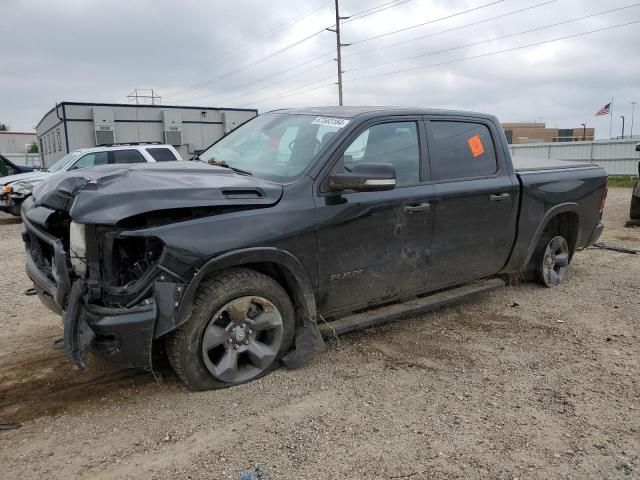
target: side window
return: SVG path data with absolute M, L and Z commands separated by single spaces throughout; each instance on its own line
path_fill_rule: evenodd
M 489 129 L 486 125 L 476 123 L 449 121 L 430 121 L 431 134 L 429 148 L 433 165 L 433 174 L 434 180 L 448 180 L 488 176 L 493 175 L 497 170 L 497 164 L 494 146 Z
M 104 165 L 108 164 L 108 152 L 97 152 L 87 154 L 80 158 L 69 170 L 74 170 L 88 168 L 95 166 Z
M 144 157 L 138 150 L 117 150 L 112 152 L 115 165 L 116 164 L 147 163 Z
M 365 130 L 351 143 L 344 153 L 344 164 L 348 169 L 359 163 L 389 163 L 395 165 L 397 186 L 401 187 L 418 184 L 420 180 L 420 153 L 418 137 L 418 128 L 416 122 L 394 122 L 375 125 Z
M 167 161 L 176 161 L 178 160 L 170 149 L 166 148 L 147 148 L 147 152 L 158 162 Z

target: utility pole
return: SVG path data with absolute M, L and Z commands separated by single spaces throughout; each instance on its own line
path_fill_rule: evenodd
M 582 123 L 581 125 L 583 126 L 583 141 L 586 141 L 586 123 Z
M 624 115 L 620 116 L 620 117 L 622 120 L 622 134 L 621 138 L 624 139 L 625 123 L 625 119 Z
M 631 102 L 632 107 L 631 126 L 631 130 L 630 137 L 633 138 L 634 119 L 635 113 L 635 108 L 636 102 Z
M 348 46 L 349 44 L 341 44 L 340 24 L 340 20 L 348 19 L 350 17 L 341 17 L 339 13 L 339 0 L 335 0 L 335 16 L 336 20 L 335 29 L 327 28 L 326 30 L 336 33 L 337 62 L 338 76 L 338 83 L 339 105 L 342 106 L 343 105 L 342 70 L 342 66 L 341 47 Z

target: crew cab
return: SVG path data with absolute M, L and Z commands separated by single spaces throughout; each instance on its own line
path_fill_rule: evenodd
M 536 280 L 551 288 L 562 281 L 576 250 L 594 243 L 600 237 L 608 177 L 602 168 L 591 164 L 524 160 L 514 167 L 500 123 L 494 116 L 467 112 L 379 107 L 325 107 L 274 111 L 256 117 L 212 145 L 191 162 L 111 166 L 55 177 L 39 186 L 23 206 L 26 269 L 43 303 L 64 317 L 64 343 L 67 356 L 84 369 L 88 351 L 97 352 L 122 367 L 151 367 L 154 346 L 162 341 L 176 374 L 192 389 L 208 389 L 240 384 L 261 377 L 281 363 L 297 368 L 324 348 L 323 336 L 337 334 L 442 305 L 504 284 L 505 279 Z
M 53 175 L 92 167 L 100 165 L 142 163 L 154 163 L 160 161 L 176 161 L 182 159 L 173 146 L 160 144 L 124 144 L 122 145 L 78 149 L 64 156 L 45 171 L 39 171 L 27 170 L 0 178 L 0 210 L 19 216 L 22 202 L 31 194 L 33 187 Z

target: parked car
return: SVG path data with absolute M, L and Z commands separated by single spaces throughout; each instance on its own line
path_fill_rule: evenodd
M 640 220 L 640 161 L 638 164 L 638 173 L 639 179 L 636 183 L 633 190 L 630 209 L 630 218 L 633 220 Z M 635 148 L 636 152 L 640 152 L 640 143 L 638 143 Z
M 153 163 L 161 161 L 171 161 L 182 160 L 179 154 L 172 145 L 152 144 L 132 144 L 128 145 L 108 146 L 80 149 L 76 150 L 66 155 L 44 171 L 27 170 L 21 173 L 17 173 L 0 178 L 0 210 L 10 213 L 16 216 L 20 216 L 20 207 L 25 198 L 31 195 L 34 186 L 53 175 L 96 166 L 112 164 Z
M 115 169 L 94 168 L 89 176 L 80 171 L 47 180 L 23 206 L 27 270 L 43 303 L 64 317 L 65 352 L 84 369 L 83 352 L 90 349 L 124 367 L 151 367 L 153 343 L 163 342 L 176 374 L 192 389 L 208 389 L 240 384 L 264 375 L 282 362 L 296 368 L 325 347 L 321 336 L 368 327 L 401 315 L 439 306 L 505 283 L 499 279 L 473 282 L 499 275 L 537 280 L 550 287 L 560 283 L 576 250 L 595 243 L 603 230 L 602 218 L 608 179 L 603 169 L 591 164 L 526 160 L 514 168 L 500 123 L 494 116 L 474 113 L 419 109 L 331 107 L 276 111 L 258 116 L 218 141 L 199 155 L 200 162 L 130 165 Z
M 0 153 L 0 178 L 7 176 L 14 175 L 21 173 L 31 172 L 35 169 L 33 167 L 24 165 L 19 165 L 15 164 Z

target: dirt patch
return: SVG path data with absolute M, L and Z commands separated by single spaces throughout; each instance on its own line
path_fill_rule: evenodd
M 166 371 L 158 384 L 150 374 L 115 370 L 94 358 L 87 373 L 76 370 L 61 352 L 50 349 L 53 340 L 61 335 L 58 318 L 22 292 L 31 285 L 24 275 L 19 225 L 0 226 L 3 269 L 16 274 L 0 277 L 0 422 L 23 421 L 19 430 L 0 431 L 2 479 L 65 478 L 237 479 L 240 473 L 257 465 L 273 479 L 308 478 L 422 479 L 426 478 L 515 479 L 640 479 L 640 315 L 640 256 L 593 248 L 577 253 L 567 281 L 555 289 L 528 284 L 507 287 L 455 307 L 329 341 L 328 351 L 300 370 L 280 370 L 251 384 L 215 392 L 188 392 Z M 607 202 L 603 242 L 640 249 L 640 231 L 625 228 L 630 190 L 611 188 Z

